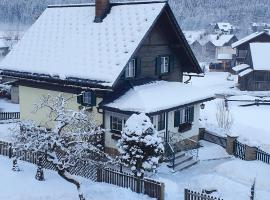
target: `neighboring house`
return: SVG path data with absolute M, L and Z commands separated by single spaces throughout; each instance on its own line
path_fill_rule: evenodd
M 270 90 L 270 59 L 269 55 L 270 49 L 270 43 L 250 43 L 248 51 L 246 58 L 244 62 L 246 64 L 243 64 L 237 67 L 239 77 L 238 80 L 239 88 L 242 90 L 257 91 L 261 91 Z
M 234 26 L 229 23 L 219 22 L 220 23 L 216 23 L 214 26 L 214 32 L 217 34 L 226 34 L 228 35 L 233 34 L 235 29 Z
M 42 96 L 47 94 L 56 95 L 63 93 L 65 97 L 71 98 L 69 107 L 76 110 L 86 107 L 88 112 L 93 113 L 96 117 L 96 122 L 104 127 L 106 131 L 105 138 L 105 150 L 112 154 L 117 152 L 116 144 L 125 122 L 132 113 L 144 112 L 150 117 L 166 143 L 174 142 L 175 148 L 183 138 L 191 138 L 198 139 L 200 105 L 205 101 L 211 100 L 213 96 L 186 84 L 182 83 L 183 73 L 203 73 L 188 44 L 177 22 L 167 1 L 116 3 L 111 3 L 107 0 L 96 0 L 96 4 L 90 4 L 49 6 L 28 31 L 21 40 L 0 64 L 2 75 L 18 78 L 21 118 L 27 120 L 33 120 L 40 125 L 46 125 L 46 111 L 33 113 L 33 106 Z M 170 140 L 177 137 L 179 140 Z
M 251 30 L 254 32 L 259 32 L 270 29 L 270 24 L 266 23 L 251 23 Z
M 260 32 L 256 32 L 251 34 L 236 42 L 232 44 L 232 49 L 233 47 L 236 51 L 236 60 L 235 64 L 236 66 L 242 64 L 243 64 L 246 59 L 247 55 L 250 45 L 250 43 L 259 42 L 270 42 L 270 35 L 268 32 L 264 31 Z

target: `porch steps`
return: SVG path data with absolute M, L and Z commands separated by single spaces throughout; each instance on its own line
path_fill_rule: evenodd
M 192 156 L 186 155 L 186 153 L 184 152 L 180 152 L 176 154 L 175 155 L 174 171 L 177 172 L 175 171 L 180 171 L 190 167 L 194 165 L 199 162 L 196 160 L 194 160 Z M 168 167 L 173 167 L 172 165 L 168 165 Z

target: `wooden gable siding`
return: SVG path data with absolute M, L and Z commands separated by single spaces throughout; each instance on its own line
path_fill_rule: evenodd
M 172 81 L 182 81 L 182 68 L 181 59 L 178 54 L 176 54 L 172 46 L 173 44 L 174 43 L 170 42 L 166 35 L 166 33 L 162 28 L 162 24 L 159 22 L 153 29 L 145 40 L 143 44 L 137 53 L 135 57 L 139 58 L 141 62 L 141 73 L 138 78 L 151 78 L 159 80 L 159 79 L 163 80 Z M 168 55 L 173 56 L 173 64 L 172 64 L 170 69 L 170 73 L 166 75 L 160 76 L 156 74 L 156 59 L 158 56 L 162 56 L 163 55 Z
M 270 34 L 269 36 L 266 32 L 265 34 L 263 34 L 255 38 L 254 38 L 251 40 L 243 44 L 238 46 L 237 49 L 238 50 L 247 50 L 249 49 L 249 45 L 250 43 L 261 42 L 270 42 Z
M 239 85 L 239 89 L 243 91 L 247 90 L 250 91 L 265 91 L 270 90 L 270 71 L 260 71 L 256 70 L 242 77 L 239 77 L 239 82 L 238 80 Z

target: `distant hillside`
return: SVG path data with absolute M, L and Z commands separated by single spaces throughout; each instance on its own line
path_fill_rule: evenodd
M 168 0 L 174 11 L 180 24 L 182 25 L 183 29 L 187 29 L 191 30 L 205 28 L 211 23 L 221 21 L 229 22 L 241 28 L 245 32 L 251 22 L 270 22 L 270 0 Z M 73 3 L 91 2 L 92 0 L 19 0 L 0 0 L 0 22 L 7 24 L 31 24 L 42 12 L 48 4 Z

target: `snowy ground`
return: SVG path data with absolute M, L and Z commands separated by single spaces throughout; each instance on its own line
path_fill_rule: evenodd
M 252 146 L 256 146 L 270 153 L 270 135 L 269 120 L 270 106 L 258 106 L 242 107 L 238 105 L 248 104 L 247 103 L 241 102 L 229 102 L 229 106 L 232 113 L 233 119 L 233 124 L 232 129 L 229 134 L 239 136 L 239 141 Z M 235 87 L 237 80 L 236 75 L 231 77 L 235 79 L 232 81 L 227 81 L 228 73 L 222 72 L 208 72 L 204 78 L 198 78 L 196 77 L 192 78 L 191 84 L 204 89 L 205 90 L 210 90 L 217 94 L 221 94 L 236 95 L 229 99 L 246 100 L 250 100 L 258 98 L 258 96 L 269 96 L 264 98 L 270 100 L 270 91 L 262 92 L 256 92 L 240 91 Z M 216 116 L 216 106 L 218 101 L 222 101 L 219 99 L 206 103 L 205 109 L 201 111 L 201 117 L 203 126 L 205 126 L 209 129 L 213 130 L 218 134 L 224 135 L 217 127 Z
M 20 111 L 19 104 L 15 104 L 10 101 L 11 100 L 0 98 L 0 112 L 18 112 Z
M 166 199 L 171 200 L 179 200 L 184 199 L 183 192 L 185 188 L 191 189 L 200 192 L 204 189 L 215 189 L 219 192 L 212 194 L 225 200 L 245 200 L 249 199 L 251 184 L 252 186 L 255 176 L 256 178 L 256 198 L 262 200 L 268 200 L 270 193 L 270 182 L 269 178 L 270 174 L 270 166 L 258 161 L 244 161 L 234 158 L 230 158 L 222 147 L 207 142 L 203 142 L 204 147 L 199 150 L 200 163 L 188 169 L 172 174 L 168 168 L 164 165 L 160 168 L 157 177 L 159 180 L 165 183 Z
M 23 171 L 19 172 L 14 172 L 10 169 L 12 165 L 10 160 L 5 157 L 0 156 L 0 186 L 1 190 L 0 195 L 0 199 L 3 200 L 9 199 L 10 200 L 74 200 L 78 199 L 76 191 L 75 186 L 69 183 L 63 179 L 58 176 L 55 172 L 49 170 L 45 170 L 45 175 L 46 181 L 42 182 L 36 181 L 34 177 L 36 170 L 36 166 L 23 162 L 19 163 Z M 82 183 L 83 191 L 88 200 L 117 200 L 121 199 L 138 200 L 149 200 L 152 199 L 144 195 L 140 195 L 129 190 L 111 185 L 103 183 L 97 183 L 81 178 L 80 179 Z

